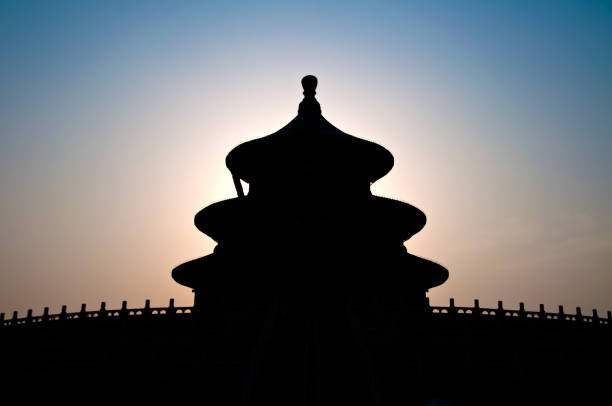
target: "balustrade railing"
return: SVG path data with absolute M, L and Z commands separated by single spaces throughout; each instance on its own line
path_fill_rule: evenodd
M 85 304 L 81 305 L 80 311 L 67 313 L 67 306 L 63 305 L 60 314 L 49 314 L 49 308 L 45 307 L 41 315 L 33 316 L 32 308 L 28 310 L 26 317 L 19 317 L 18 312 L 14 310 L 12 318 L 5 318 L 5 313 L 0 313 L 0 327 L 45 323 L 66 320 L 77 320 L 110 318 L 121 319 L 152 317 L 189 317 L 193 312 L 193 307 L 189 306 L 179 307 L 174 307 L 174 299 L 170 299 L 168 307 L 150 307 L 150 300 L 146 300 L 144 308 L 127 309 L 127 301 L 123 301 L 120 309 L 110 310 L 106 309 L 106 303 L 102 301 L 99 310 L 88 311 Z M 434 316 L 439 315 L 444 315 L 448 317 L 467 318 L 495 318 L 499 319 L 510 318 L 519 319 L 579 323 L 589 325 L 605 325 L 612 326 L 612 311 L 607 311 L 607 318 L 599 317 L 596 309 L 592 310 L 592 315 L 583 315 L 581 308 L 577 306 L 575 314 L 565 314 L 563 306 L 559 306 L 559 311 L 555 313 L 546 312 L 543 304 L 539 305 L 539 311 L 531 311 L 525 310 L 525 305 L 521 302 L 518 310 L 504 309 L 502 301 L 498 301 L 498 308 L 481 308 L 477 298 L 474 302 L 474 307 L 456 306 L 452 297 L 448 306 L 427 306 L 428 311 Z
M 110 310 L 106 309 L 106 303 L 102 301 L 99 310 L 87 311 L 86 304 L 82 304 L 79 312 L 67 312 L 67 306 L 63 305 L 60 313 L 51 315 L 49 313 L 49 308 L 45 307 L 42 314 L 37 316 L 33 316 L 32 309 L 28 309 L 26 317 L 19 317 L 17 311 L 13 312 L 12 318 L 6 319 L 4 313 L 0 313 L 0 326 L 11 326 L 29 324 L 36 324 L 66 320 L 74 320 L 97 319 L 110 318 L 121 319 L 137 317 L 180 317 L 190 315 L 193 311 L 193 307 L 189 306 L 179 307 L 175 307 L 174 303 L 174 299 L 170 299 L 168 307 L 150 307 L 150 300 L 146 300 L 145 307 L 141 308 L 127 309 L 127 301 L 123 301 L 121 309 Z
M 566 314 L 561 304 L 557 313 L 546 312 L 543 304 L 539 304 L 539 311 L 531 311 L 525 310 L 525 304 L 521 302 L 518 310 L 504 309 L 502 301 L 498 301 L 498 308 L 481 308 L 478 299 L 474 300 L 474 307 L 463 307 L 455 306 L 454 299 L 451 298 L 449 306 L 428 306 L 432 314 L 446 314 L 450 316 L 469 317 L 486 317 L 528 319 L 534 319 L 555 321 L 565 321 L 579 323 L 584 323 L 598 325 L 608 325 L 612 326 L 612 311 L 607 311 L 607 318 L 600 318 L 596 309 L 592 309 L 592 315 L 583 315 L 580 307 L 576 307 L 576 314 Z

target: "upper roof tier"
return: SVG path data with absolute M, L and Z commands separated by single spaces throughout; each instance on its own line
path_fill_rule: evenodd
M 226 165 L 233 175 L 249 183 L 271 177 L 278 177 L 278 173 L 290 176 L 304 172 L 304 168 L 319 175 L 342 173 L 348 174 L 355 179 L 366 180 L 371 183 L 387 174 L 393 166 L 394 158 L 388 150 L 378 144 L 352 136 L 341 131 L 328 122 L 321 114 L 321 107 L 315 98 L 317 82 L 316 77 L 309 75 L 302 79 L 304 99 L 300 104 L 297 117 L 278 131 L 267 136 L 240 144 L 229 153 L 226 159 Z

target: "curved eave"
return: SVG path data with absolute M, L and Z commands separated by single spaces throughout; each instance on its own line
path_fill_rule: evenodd
M 270 135 L 243 143 L 234 148 L 226 157 L 226 165 L 232 174 L 248 183 L 252 182 L 260 174 L 275 171 L 283 171 L 287 165 L 301 160 L 308 151 L 313 151 L 336 162 L 348 166 L 348 170 L 354 170 L 357 176 L 364 176 L 371 184 L 385 175 L 392 169 L 394 162 L 393 156 L 387 149 L 376 143 L 358 138 L 343 132 L 335 127 L 322 116 L 306 117 L 298 115 L 293 120 L 280 130 Z
M 215 203 L 203 209 L 197 213 L 194 219 L 194 224 L 198 229 L 218 242 L 245 235 L 248 230 L 258 230 L 266 227 L 260 222 L 261 218 L 270 218 L 266 210 L 274 210 L 267 206 L 257 206 L 248 198 L 234 198 Z M 426 216 L 421 210 L 406 203 L 397 200 L 376 196 L 372 196 L 364 205 L 351 208 L 361 216 L 361 221 L 353 224 L 357 228 L 362 228 L 375 235 L 387 236 L 404 242 L 423 229 L 426 223 Z M 337 218 L 336 214 L 327 218 Z

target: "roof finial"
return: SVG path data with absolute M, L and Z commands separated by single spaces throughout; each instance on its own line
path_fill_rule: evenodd
M 301 81 L 303 89 L 303 93 L 304 97 L 303 101 L 299 104 L 298 114 L 321 114 L 321 109 L 319 104 L 317 100 L 315 99 L 316 89 L 318 81 L 316 77 L 312 75 L 308 75 L 303 77 Z
M 304 77 L 303 77 L 301 81 L 304 92 L 303 91 L 304 96 L 308 97 L 310 96 L 314 97 L 316 93 L 316 89 L 317 85 L 318 82 L 316 77 L 312 75 L 308 75 Z

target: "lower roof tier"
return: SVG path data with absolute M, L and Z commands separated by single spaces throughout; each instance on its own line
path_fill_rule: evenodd
M 442 266 L 434 262 L 409 254 L 405 249 L 386 252 L 375 249 L 368 251 L 359 249 L 352 253 L 336 252 L 333 256 L 316 246 L 303 249 L 301 254 L 271 247 L 267 252 L 253 251 L 220 251 L 185 263 L 175 268 L 172 273 L 173 278 L 180 284 L 196 289 L 202 289 L 212 294 L 245 295 L 247 290 L 257 296 L 294 295 L 303 290 L 310 291 L 311 295 L 316 296 L 327 292 L 340 297 L 349 296 L 362 297 L 372 295 L 397 295 L 401 296 L 410 292 L 421 292 L 444 283 L 448 278 L 448 271 Z

